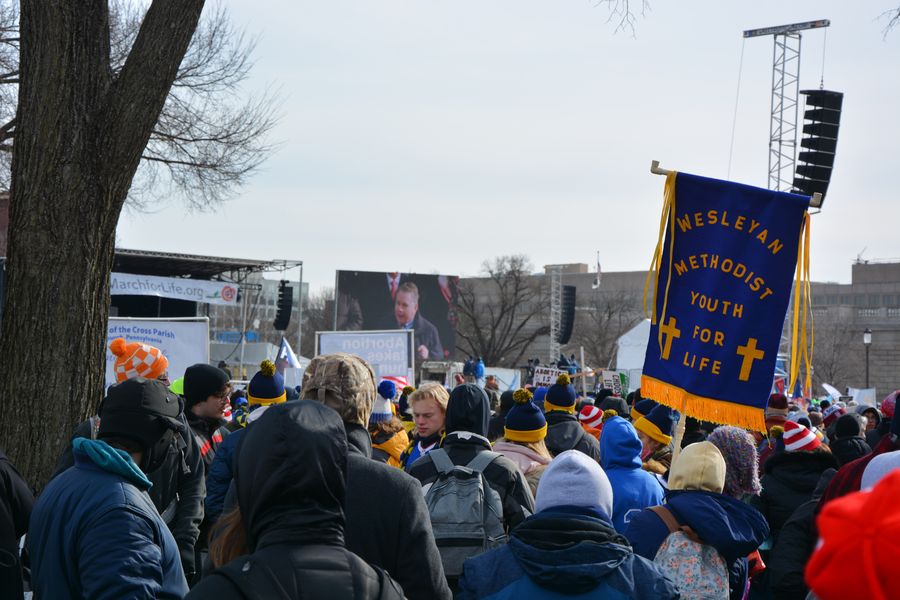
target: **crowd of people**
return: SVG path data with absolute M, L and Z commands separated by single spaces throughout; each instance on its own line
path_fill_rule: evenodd
M 297 390 L 286 387 L 274 364 L 265 360 L 244 390 L 234 390 L 228 373 L 211 365 L 197 364 L 171 382 L 166 356 L 152 345 L 113 340 L 117 383 L 108 389 L 96 415 L 77 426 L 49 482 L 36 497 L 11 463 L 0 453 L 0 598 L 177 598 L 226 600 L 231 598 L 492 599 L 535 598 L 839 599 L 895 597 L 890 576 L 894 498 L 900 491 L 900 421 L 893 419 L 896 391 L 876 407 L 829 401 L 798 404 L 778 393 L 769 397 L 765 433 L 696 421 L 634 391 L 624 399 L 605 389 L 581 398 L 565 373 L 552 386 L 500 391 L 494 381 L 467 375 L 451 389 L 435 381 L 399 390 L 391 380 L 379 380 L 365 360 L 346 353 L 313 358 Z

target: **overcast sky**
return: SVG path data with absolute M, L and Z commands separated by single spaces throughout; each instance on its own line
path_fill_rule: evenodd
M 825 50 L 825 88 L 846 93 L 835 170 L 823 212 L 812 220 L 812 273 L 814 280 L 849 282 L 851 263 L 865 247 L 864 259 L 900 258 L 900 197 L 898 141 L 900 137 L 900 27 L 885 39 L 879 14 L 900 2 L 893 0 L 863 2 L 758 0 L 753 2 L 651 1 L 651 10 L 636 22 L 634 35 L 615 31 L 607 9 L 590 0 L 229 0 L 233 20 L 259 39 L 251 86 L 281 89 L 284 116 L 273 137 L 281 148 L 235 197 L 212 213 L 187 213 L 175 202 L 157 207 L 152 214 L 125 213 L 118 228 L 119 247 L 262 259 L 302 259 L 313 289 L 333 284 L 335 269 L 391 270 L 476 275 L 483 260 L 510 252 L 528 254 L 538 270 L 545 263 L 594 262 L 598 249 L 604 271 L 647 269 L 655 242 L 664 180 L 648 173 L 651 158 L 668 168 L 726 179 L 742 46 L 743 60 L 731 179 L 766 187 L 773 44 L 771 37 L 742 40 L 742 30 L 828 17 L 832 27 L 803 33 L 801 88 L 818 88 Z

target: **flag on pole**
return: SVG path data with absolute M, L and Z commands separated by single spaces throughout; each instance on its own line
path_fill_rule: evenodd
M 602 274 L 600 262 L 599 257 L 599 250 L 597 253 L 597 269 L 595 282 L 591 285 L 593 290 L 599 289 L 601 282 L 601 278 Z
M 297 357 L 286 338 L 283 335 L 282 337 L 277 357 L 275 361 L 276 370 L 283 376 L 286 368 L 298 368 L 301 366 Z
M 652 300 L 650 337 L 641 380 L 642 395 L 698 419 L 765 431 L 764 411 L 771 390 L 785 316 L 792 293 L 792 274 L 796 271 L 790 380 L 786 389 L 792 389 L 798 378 L 801 358 L 806 364 L 808 378 L 810 358 L 806 350 L 807 316 L 809 312 L 809 197 L 673 172 L 666 178 L 664 206 L 657 247 L 645 285 L 645 308 L 648 297 Z

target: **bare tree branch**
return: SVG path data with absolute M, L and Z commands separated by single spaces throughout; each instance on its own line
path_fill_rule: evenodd
M 887 22 L 883 30 L 883 37 L 886 37 L 896 27 L 900 24 L 900 7 L 892 9 L 883 12 L 879 17 L 879 19 L 885 19 Z
M 637 21 L 637 17 L 634 12 L 633 0 L 597 0 L 596 6 L 606 6 L 609 11 L 609 16 L 606 23 L 615 23 L 615 28 L 614 33 L 625 32 L 629 32 L 633 37 L 635 34 L 635 25 Z M 649 0 L 640 0 L 640 16 L 643 18 L 650 9 Z

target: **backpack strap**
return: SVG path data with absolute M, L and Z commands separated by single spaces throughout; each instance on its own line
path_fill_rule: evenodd
M 489 465 L 501 455 L 498 453 L 487 451 L 479 452 L 466 466 L 474 472 L 483 473 L 487 466 Z
M 680 530 L 681 527 L 670 510 L 663 506 L 654 506 L 648 508 L 661 519 L 668 529 L 670 534 Z
M 446 451 L 442 448 L 437 448 L 428 453 L 428 455 L 432 460 L 438 473 L 446 473 L 452 470 L 455 466 Z
M 705 544 L 690 526 L 679 524 L 670 510 L 664 506 L 655 506 L 648 509 L 653 512 L 661 519 L 668 529 L 670 533 L 680 532 L 693 541 L 699 544 Z

